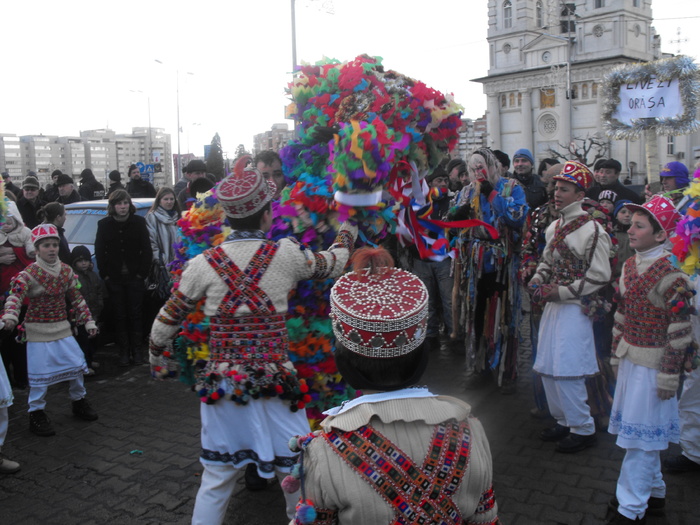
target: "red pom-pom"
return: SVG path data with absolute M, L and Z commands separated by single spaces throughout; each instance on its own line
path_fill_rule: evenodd
M 300 480 L 288 474 L 283 480 L 281 484 L 282 490 L 286 493 L 291 494 L 300 490 L 301 484 Z
M 211 399 L 216 401 L 217 400 L 220 398 L 219 393 L 216 391 L 212 393 L 210 397 L 211 397 Z
M 309 403 L 311 400 L 312 399 L 310 395 L 307 394 L 302 397 L 302 401 L 305 403 Z
M 307 393 L 309 390 L 309 388 L 305 381 L 302 380 L 300 383 L 300 389 L 301 393 Z
M 278 394 L 282 394 L 284 390 L 282 386 L 278 384 L 279 385 L 275 385 L 275 390 Z
M 167 358 L 168 358 L 172 355 L 171 354 L 168 350 L 164 351 L 162 355 Z

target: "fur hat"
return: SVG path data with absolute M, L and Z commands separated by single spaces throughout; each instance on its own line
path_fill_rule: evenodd
M 60 239 L 57 227 L 52 224 L 40 224 L 32 230 L 31 235 L 31 242 L 35 245 L 40 241 L 47 238 L 51 238 Z
M 205 162 L 198 159 L 194 159 L 187 164 L 183 169 L 183 173 L 200 172 L 207 172 L 207 168 Z
M 616 160 L 611 158 L 606 160 L 599 165 L 597 169 L 613 169 L 616 173 L 620 173 L 622 168 L 621 164 L 620 162 Z
M 66 184 L 72 184 L 74 183 L 73 178 L 66 174 L 61 173 L 58 177 L 56 182 L 56 186 L 59 187 Z

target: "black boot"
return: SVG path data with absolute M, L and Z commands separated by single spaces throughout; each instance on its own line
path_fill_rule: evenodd
M 117 333 L 115 336 L 115 342 L 118 347 L 119 351 L 118 366 L 123 367 L 129 366 L 129 344 L 127 335 L 124 333 Z
M 94 421 L 98 419 L 98 415 L 92 408 L 86 399 L 82 397 L 82 399 L 72 402 L 72 411 L 75 416 L 86 421 Z
M 30 424 L 30 431 L 39 436 L 46 437 L 55 435 L 55 431 L 51 424 L 50 420 L 43 410 L 29 412 Z
M 251 463 L 246 466 L 245 474 L 244 476 L 246 488 L 251 491 L 257 491 L 265 489 L 267 486 L 267 479 L 260 477 L 257 471 L 257 467 L 255 463 Z
M 143 336 L 141 332 L 133 332 L 129 334 L 130 344 L 130 360 L 131 364 L 138 365 L 144 364 L 145 360 L 143 353 Z

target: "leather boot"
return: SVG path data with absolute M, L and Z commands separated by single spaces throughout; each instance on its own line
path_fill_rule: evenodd
M 72 411 L 75 416 L 86 421 L 94 421 L 98 419 L 98 415 L 91 406 L 85 398 L 72 402 Z
M 143 334 L 140 332 L 132 332 L 129 334 L 130 344 L 130 362 L 135 365 L 142 365 L 145 361 L 143 353 Z
M 119 349 L 118 366 L 122 367 L 129 366 L 129 344 L 127 336 L 125 333 L 117 333 L 115 336 L 115 342 Z
M 55 430 L 54 430 L 50 420 L 43 410 L 38 410 L 36 411 L 29 412 L 30 424 L 30 431 L 39 436 L 46 437 L 55 435 Z

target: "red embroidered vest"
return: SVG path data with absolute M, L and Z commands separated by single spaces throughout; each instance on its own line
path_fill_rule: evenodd
M 590 265 L 590 261 L 577 258 L 569 248 L 565 241 L 566 237 L 593 219 L 589 214 L 585 214 L 574 219 L 562 227 L 560 227 L 560 220 L 556 224 L 554 236 L 552 240 L 552 251 L 556 250 L 560 256 L 555 258 L 553 262 L 551 282 L 563 286 L 567 286 L 576 281 L 582 279 L 585 275 Z M 598 236 L 598 227 L 595 230 L 594 246 L 597 242 Z
M 29 301 L 25 322 L 32 323 L 47 323 L 67 320 L 66 293 L 71 282 L 70 276 L 72 271 L 69 266 L 61 263 L 61 268 L 58 276 L 54 276 L 36 264 L 31 264 L 24 271 L 42 286 L 44 287 L 45 291 L 40 300 L 35 300 Z

